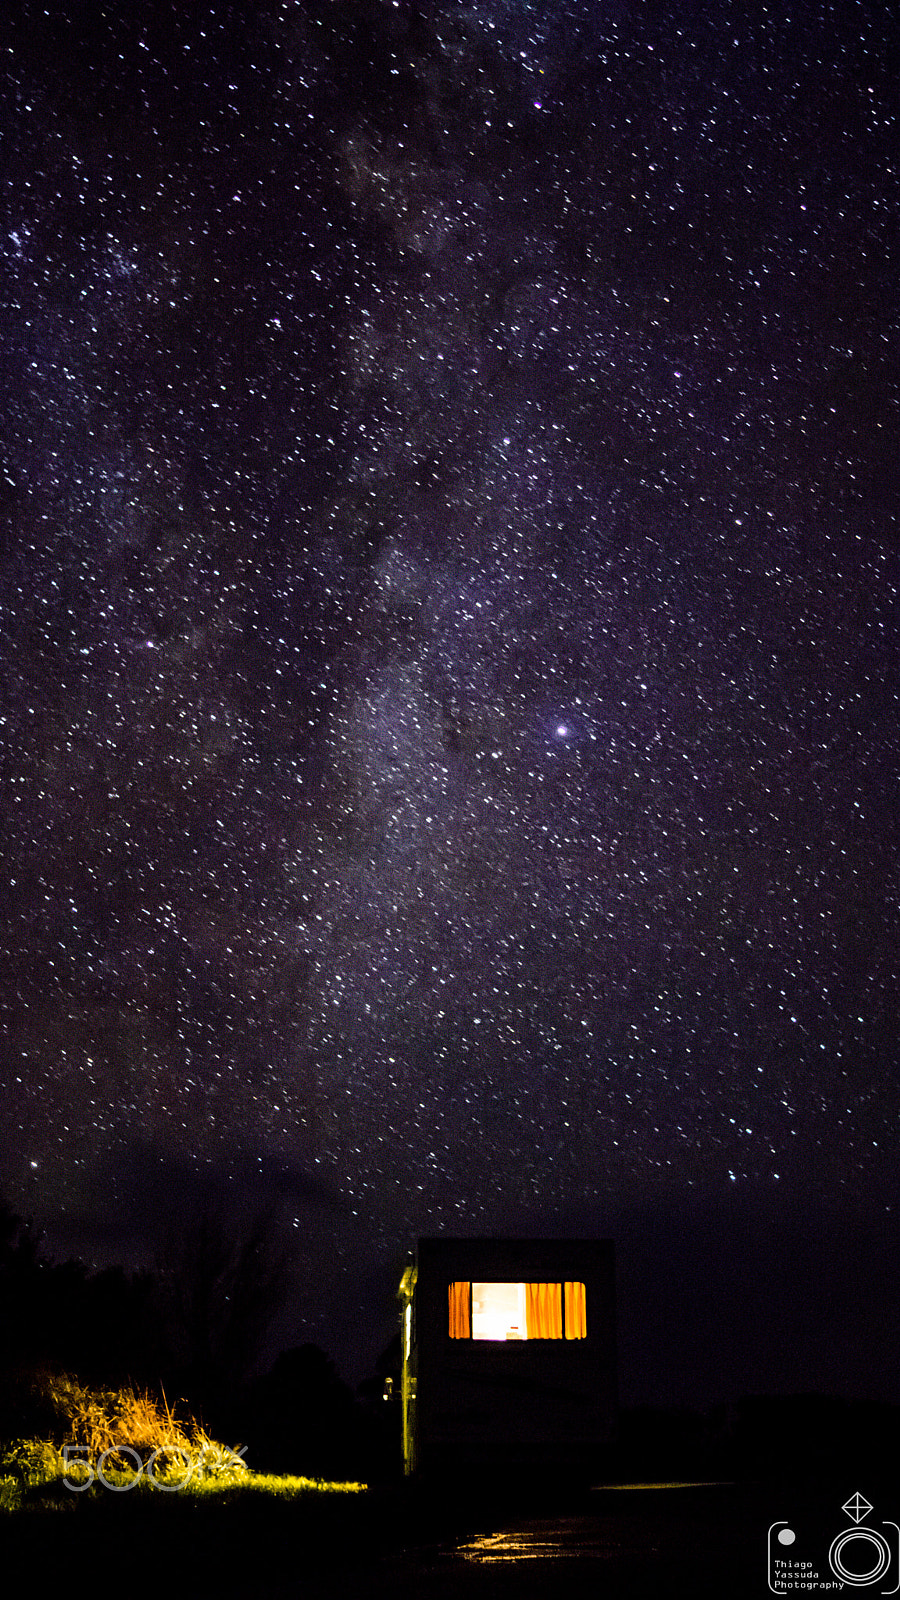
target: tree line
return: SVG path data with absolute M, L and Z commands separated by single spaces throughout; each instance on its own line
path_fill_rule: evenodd
M 291 1258 L 271 1214 L 263 1213 L 239 1225 L 208 1212 L 164 1240 L 155 1268 L 130 1271 L 119 1265 L 92 1272 L 81 1260 L 53 1261 L 44 1251 L 35 1227 L 0 1198 L 0 1438 L 32 1436 L 40 1431 L 41 1419 L 33 1413 L 29 1376 L 41 1369 L 75 1374 L 81 1382 L 107 1388 L 129 1383 L 167 1394 L 222 1437 L 248 1444 L 247 1464 L 258 1470 L 325 1476 L 378 1476 L 395 1470 L 394 1407 L 383 1406 L 375 1379 L 354 1396 L 325 1351 L 307 1342 L 282 1352 L 266 1373 L 258 1370 L 273 1319 L 282 1307 L 290 1284 Z

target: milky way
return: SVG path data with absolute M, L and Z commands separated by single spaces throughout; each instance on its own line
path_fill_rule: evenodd
M 584 2 L 266 4 L 238 23 L 230 6 L 20 7 L 6 25 L 4 210 L 2 668 L 8 906 L 3 931 L 5 1182 L 19 1207 L 83 1221 L 128 1192 L 128 1173 L 153 1162 L 230 1179 L 277 1172 L 391 1249 L 438 1228 L 483 1231 L 516 1214 L 679 1192 L 802 1185 L 815 1195 L 880 1195 L 896 1164 L 897 869 L 898 27 L 884 7 L 602 6 Z

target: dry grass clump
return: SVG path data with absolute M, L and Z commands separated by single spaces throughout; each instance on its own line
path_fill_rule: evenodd
M 256 1502 L 264 1496 L 290 1501 L 365 1492 L 364 1483 L 328 1483 L 315 1479 L 252 1474 L 238 1453 L 212 1439 L 194 1418 L 178 1418 L 166 1400 L 130 1385 L 117 1389 L 90 1388 L 69 1374 L 41 1370 L 28 1379 L 30 1419 L 26 1424 L 39 1436 L 0 1441 L 0 1511 L 17 1512 L 32 1503 L 70 1509 L 83 1499 L 94 1501 L 109 1488 L 154 1496 L 158 1487 L 205 1498 L 221 1497 L 225 1504 Z
M 153 1477 L 164 1485 L 238 1482 L 248 1473 L 240 1455 L 214 1440 L 193 1417 L 183 1420 L 175 1415 L 164 1395 L 160 1399 L 131 1385 L 116 1389 L 88 1388 L 72 1375 L 44 1370 L 32 1375 L 30 1394 L 50 1439 L 19 1439 L 0 1446 L 0 1475 L 7 1483 L 5 1499 L 15 1498 L 14 1486 L 33 1488 L 64 1476 L 73 1485 L 89 1481 L 100 1464 L 107 1480 L 133 1480 L 143 1467 L 152 1464 Z
M 46 1374 L 42 1381 L 43 1395 L 66 1429 L 63 1442 L 83 1447 L 91 1459 L 97 1459 L 105 1451 L 127 1445 L 145 1460 L 157 1449 L 168 1447 L 194 1453 L 206 1438 L 192 1418 L 185 1423 L 176 1419 L 164 1398 L 160 1400 L 129 1385 L 117 1390 L 89 1389 L 67 1374 Z

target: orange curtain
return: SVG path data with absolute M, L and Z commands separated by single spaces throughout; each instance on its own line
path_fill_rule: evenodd
M 565 1333 L 567 1339 L 578 1339 L 586 1337 L 585 1284 L 580 1282 L 566 1282 L 564 1286 L 565 1314 Z
M 562 1339 L 562 1285 L 558 1283 L 525 1283 L 526 1312 L 526 1333 L 529 1340 L 539 1338 Z
M 466 1339 L 471 1338 L 470 1299 L 470 1282 L 461 1281 L 449 1283 L 449 1334 L 451 1338 Z

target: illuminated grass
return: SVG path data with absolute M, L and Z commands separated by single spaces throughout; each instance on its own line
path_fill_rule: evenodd
M 279 1476 L 249 1472 L 240 1482 L 224 1486 L 208 1481 L 201 1481 L 196 1486 L 188 1485 L 188 1491 L 204 1497 L 240 1498 L 263 1494 L 289 1499 L 316 1494 L 358 1494 L 367 1492 L 368 1485 L 357 1482 L 337 1482 L 294 1476 Z
M 595 1489 L 603 1492 L 660 1490 L 731 1486 L 721 1480 L 677 1480 L 673 1481 L 640 1481 L 594 1485 Z
M 178 1418 L 165 1400 L 127 1386 L 117 1390 L 87 1388 L 70 1375 L 40 1371 L 32 1376 L 31 1391 L 52 1414 L 51 1437 L 18 1439 L 0 1443 L 0 1511 L 13 1512 L 33 1506 L 77 1506 L 79 1501 L 94 1504 L 106 1497 L 112 1504 L 150 1497 L 162 1502 L 188 1499 L 214 1503 L 279 1501 L 364 1493 L 366 1485 L 355 1482 L 332 1482 L 310 1477 L 253 1473 L 241 1458 L 242 1453 L 213 1440 L 193 1417 Z M 105 1483 L 96 1474 L 102 1464 Z
M 107 1485 L 95 1479 L 83 1488 L 70 1488 L 79 1478 L 88 1479 L 85 1467 L 79 1474 L 79 1464 L 67 1464 L 53 1446 L 44 1441 L 23 1440 L 0 1448 L 0 1512 L 13 1513 L 31 1507 L 65 1506 L 75 1508 L 80 1501 L 96 1505 L 106 1499 L 115 1504 L 126 1494 L 129 1500 L 201 1500 L 208 1504 L 246 1504 L 265 1500 L 308 1501 L 320 1496 L 355 1496 L 367 1493 L 367 1484 L 351 1481 L 329 1481 L 310 1477 L 255 1473 L 246 1468 L 236 1477 L 199 1476 L 182 1482 L 173 1476 L 161 1486 L 142 1476 L 136 1483 L 134 1471 L 105 1470 Z

